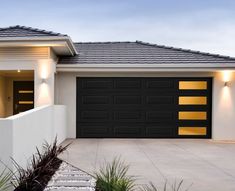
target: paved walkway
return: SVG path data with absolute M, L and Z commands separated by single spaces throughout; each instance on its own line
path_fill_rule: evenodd
M 144 184 L 151 181 L 161 189 L 166 181 L 171 184 L 182 179 L 184 180 L 184 188 L 188 187 L 192 184 L 190 191 L 235 191 L 235 144 L 229 143 L 214 142 L 209 140 L 204 140 L 154 139 L 73 139 L 65 141 L 67 142 L 71 141 L 73 142 L 68 151 L 64 153 L 61 157 L 63 159 L 85 171 L 92 173 L 99 168 L 99 167 L 105 160 L 110 161 L 116 156 L 121 156 L 126 162 L 130 164 L 130 174 L 137 176 L 139 184 Z

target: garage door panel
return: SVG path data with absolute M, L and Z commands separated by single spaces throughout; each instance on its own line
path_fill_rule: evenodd
M 179 111 L 206 111 L 211 107 L 207 105 L 203 106 L 205 105 L 192 105 L 194 106 L 188 105 L 183 105 L 185 106 L 180 106 L 178 107 Z
M 175 128 L 173 128 L 174 124 L 170 125 L 160 124 L 157 124 L 153 125 L 147 125 L 146 128 L 146 137 L 151 137 L 149 138 L 154 137 L 161 138 L 170 137 L 168 138 L 173 137 L 175 136 Z
M 100 123 L 102 124 L 88 124 L 78 123 L 79 129 L 77 132 L 77 136 L 87 137 L 96 138 L 96 137 L 99 138 L 110 136 L 112 136 L 112 128 L 111 130 L 110 125 L 105 123 L 106 124 Z
M 116 125 L 114 127 L 114 132 L 115 136 L 120 137 L 144 137 L 145 135 L 145 130 L 144 126 L 141 126 L 135 123 L 135 124 Z
M 113 82 L 110 78 L 110 80 L 106 79 L 102 79 L 92 78 L 90 79 L 84 80 L 80 83 L 82 83 L 82 88 L 85 89 L 94 89 L 96 90 L 109 89 L 113 88 Z
M 209 125 L 208 121 L 204 120 L 181 120 L 178 122 L 178 126 L 204 126 L 209 127 Z
M 194 90 L 196 91 L 192 90 L 179 90 L 180 95 L 183 96 L 207 96 L 209 92 L 210 91 L 202 90 Z
M 146 96 L 146 104 L 156 104 L 160 105 L 158 104 L 163 105 L 171 105 L 175 103 L 175 97 L 173 96 L 155 96 L 151 95 L 153 96 Z
M 89 95 L 90 96 L 86 95 L 83 95 L 81 96 L 82 100 L 82 104 L 86 105 L 101 104 L 110 104 L 111 102 L 111 98 L 108 96 L 103 96 Z
M 158 111 L 162 112 L 167 111 L 165 112 L 169 111 L 176 112 L 174 111 L 178 108 L 173 105 L 168 104 L 170 105 L 163 104 L 149 104 L 147 105 L 146 103 L 146 105 L 142 107 L 146 112 L 149 111 Z
M 175 121 L 175 113 L 170 111 L 149 111 L 147 112 L 146 113 L 146 121 L 149 122 L 156 122 L 154 121 L 160 122 L 164 122 Z
M 134 78 L 132 79 L 127 79 L 123 78 L 125 79 L 119 79 L 114 82 L 114 88 L 119 89 L 135 89 L 140 90 L 142 86 L 142 81 L 143 80 Z
M 92 111 L 83 111 L 80 113 L 80 117 L 81 121 L 86 121 L 88 120 L 89 122 L 94 121 L 109 121 L 110 119 L 110 113 L 107 111 L 94 111 L 90 110 Z
M 134 95 L 122 95 L 118 96 L 114 96 L 114 104 L 134 104 L 138 105 L 142 104 L 142 96 Z
M 135 110 L 130 111 L 126 110 L 128 111 L 114 111 L 114 119 L 115 121 L 128 122 L 132 121 L 135 122 L 143 122 L 145 117 L 145 113 L 142 111 L 135 111 Z
M 80 113 L 84 111 L 109 111 L 113 108 L 109 107 L 111 106 L 107 104 L 105 105 L 99 104 L 95 105 L 95 107 L 94 109 L 94 105 L 88 104 L 90 105 L 81 105 L 78 109 L 78 113 Z
M 165 90 L 170 90 L 174 89 L 174 80 L 168 80 L 170 79 L 166 80 L 168 79 L 164 80 L 154 79 L 148 79 L 150 80 L 146 80 L 145 79 L 146 89 L 151 90 L 151 89 L 158 90 L 167 91 Z

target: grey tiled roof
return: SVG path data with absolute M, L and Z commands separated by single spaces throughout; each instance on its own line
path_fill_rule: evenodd
M 42 37 L 59 36 L 66 36 L 68 35 L 59 34 L 61 33 L 56 33 L 51 31 L 47 31 L 34 28 L 22 26 L 16 25 L 17 26 L 13 26 L 5 28 L 0 28 L 0 38 L 5 37 Z
M 235 64 L 235 58 L 213 54 L 199 52 L 195 51 L 176 48 L 163 46 L 136 41 L 137 42 L 115 42 L 79 43 L 74 43 L 78 53 L 78 55 L 71 57 L 61 57 L 58 64 L 227 64 L 231 63 Z

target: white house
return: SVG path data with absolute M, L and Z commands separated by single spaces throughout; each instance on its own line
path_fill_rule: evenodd
M 235 58 L 224 56 L 146 43 L 138 41 L 134 42 L 118 42 L 76 43 L 68 36 L 53 32 L 20 26 L 15 26 L 0 29 L 0 155 L 5 162 L 11 156 L 24 164 L 25 157 L 30 156 L 36 146 L 41 144 L 43 140 L 52 141 L 56 134 L 60 142 L 67 138 L 206 138 L 216 140 L 235 140 L 235 129 L 234 125 L 235 113 L 234 105 L 235 95 Z

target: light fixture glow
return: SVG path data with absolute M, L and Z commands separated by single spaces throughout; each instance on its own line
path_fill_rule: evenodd
M 229 82 L 225 82 L 224 85 L 225 87 L 229 86 Z
M 46 79 L 44 78 L 43 77 L 41 83 L 44 84 L 46 83 Z
M 17 72 L 20 73 L 22 71 L 18 69 Z
M 225 87 L 229 86 L 229 82 L 231 79 L 231 71 L 227 70 L 225 71 L 223 71 L 223 77 L 224 85 Z

